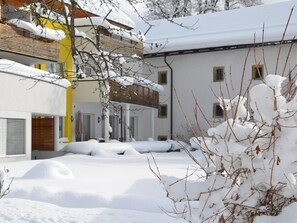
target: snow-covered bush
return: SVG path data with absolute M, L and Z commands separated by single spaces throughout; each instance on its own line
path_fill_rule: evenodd
M 0 199 L 4 196 L 9 193 L 9 189 L 11 182 L 11 180 L 9 183 L 8 175 L 8 171 L 9 173 L 8 169 L 4 168 L 5 169 L 0 169 Z
M 267 75 L 263 83 L 253 87 L 249 92 L 250 106 L 253 111 L 253 119 L 249 120 L 250 116 L 245 106 L 246 98 L 240 95 L 232 100 L 218 99 L 225 111 L 236 108 L 233 116 L 217 126 L 208 130 L 208 137 L 197 137 L 191 141 L 198 144 L 204 155 L 197 159 L 192 157 L 205 173 L 205 180 L 178 179 L 171 177 L 158 175 L 169 197 L 174 203 L 174 211 L 177 217 L 183 218 L 191 222 L 253 222 L 256 217 L 262 215 L 276 216 L 285 207 L 296 201 L 297 193 L 296 177 L 297 167 L 297 96 L 287 99 L 282 93 L 281 87 L 285 78 L 278 75 Z

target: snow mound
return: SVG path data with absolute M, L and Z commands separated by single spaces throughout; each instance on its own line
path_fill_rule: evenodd
M 36 165 L 26 173 L 23 177 L 23 178 L 28 179 L 69 179 L 74 178 L 74 176 L 71 170 L 65 165 L 57 161 L 51 160 L 46 160 Z
M 134 148 L 137 151 L 141 153 L 154 152 L 166 152 L 170 150 L 172 146 L 171 143 L 164 141 L 136 141 L 134 142 L 130 142 L 126 144 L 128 144 Z
M 67 145 L 63 148 L 63 151 L 70 153 L 87 155 L 99 157 L 114 157 L 118 155 L 118 154 L 129 155 L 138 155 L 139 153 L 130 145 L 126 143 L 110 142 L 112 143 L 99 143 L 95 140 L 89 140 L 91 141 L 79 142 L 73 142 Z

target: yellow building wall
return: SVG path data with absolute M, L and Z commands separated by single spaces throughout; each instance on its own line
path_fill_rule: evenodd
M 69 36 L 66 30 L 65 26 L 62 25 L 57 23 L 51 23 L 53 22 L 47 20 L 43 20 L 45 26 L 48 28 L 56 29 L 60 29 L 64 31 L 66 35 L 66 38 L 65 38 L 59 42 L 60 44 L 59 62 L 64 63 L 65 73 L 65 78 L 66 78 L 72 83 L 73 68 L 73 64 L 71 48 L 71 41 Z M 72 137 L 73 133 L 72 134 L 73 115 L 72 117 L 73 108 L 72 103 L 73 105 L 72 94 L 72 88 L 68 86 L 67 90 L 66 107 L 66 116 L 64 119 L 64 137 L 68 138 L 70 142 L 72 141 Z

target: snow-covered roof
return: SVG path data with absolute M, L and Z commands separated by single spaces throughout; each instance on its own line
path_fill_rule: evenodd
M 19 19 L 11 19 L 7 22 L 10 24 L 12 24 L 20 28 L 22 28 L 38 36 L 56 41 L 59 41 L 65 38 L 65 32 L 59 29 L 56 30 L 40 26 L 33 23 L 29 22 Z
M 28 78 L 36 79 L 38 81 L 43 81 L 61 86 L 66 88 L 72 85 L 70 83 L 67 79 L 63 79 L 59 76 L 55 74 L 50 73 L 46 71 L 41 70 L 21 64 L 10 60 L 4 59 L 0 59 L 0 72 L 10 73 L 13 74 Z
M 101 26 L 106 28 L 111 34 L 125 38 L 133 41 L 138 42 L 142 41 L 144 38 L 144 36 L 132 32 L 128 30 L 123 29 L 112 24 L 102 17 L 88 17 L 84 18 L 79 18 L 75 19 L 75 25 L 76 27 L 85 26 Z
M 292 7 L 297 6 L 297 0 L 293 0 L 274 4 L 256 6 L 252 7 L 208 14 L 185 17 L 174 19 L 175 24 L 166 20 L 159 20 L 151 21 L 152 26 L 146 35 L 146 40 L 145 53 L 169 52 L 173 51 L 205 48 L 246 44 L 250 44 L 254 43 L 254 34 L 258 43 L 262 43 L 262 29 L 264 23 L 265 27 L 264 42 L 276 41 L 280 41 L 291 11 Z M 297 12 L 295 8 L 292 15 L 288 29 L 286 33 L 285 39 L 290 40 L 297 34 Z M 139 23 L 133 31 L 144 33 L 150 28 L 146 23 Z M 182 25 L 183 26 L 176 25 L 175 23 Z
M 118 7 L 110 5 L 111 4 L 107 5 L 107 3 L 102 3 L 101 1 L 95 0 L 87 0 L 89 1 L 83 0 L 77 0 L 77 2 L 82 9 L 84 10 L 92 13 L 103 18 L 107 17 L 106 18 L 113 21 L 131 28 L 133 28 L 135 25 L 134 21 L 125 13 L 118 8 Z M 70 1 L 66 0 L 65 3 L 70 3 Z

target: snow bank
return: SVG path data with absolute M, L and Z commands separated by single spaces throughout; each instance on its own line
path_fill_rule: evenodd
M 23 177 L 23 179 L 69 179 L 74 178 L 72 171 L 64 164 L 61 163 L 57 161 L 51 160 L 46 160 L 36 165 L 26 173 Z
M 134 149 L 141 153 L 154 152 L 166 152 L 170 150 L 171 146 L 171 144 L 165 141 L 137 141 L 133 142 L 127 142 L 127 144 L 131 145 Z
M 117 154 L 130 155 L 138 155 L 139 153 L 131 146 L 125 143 L 99 143 L 95 140 L 89 140 L 91 141 L 79 142 L 73 142 L 71 143 L 66 145 L 62 150 L 62 151 L 70 153 L 88 155 L 100 157 L 113 157 L 117 155 Z
M 96 140 L 88 140 L 90 141 L 78 142 L 73 142 L 66 145 L 61 151 L 69 153 L 80 154 L 101 157 L 114 157 L 119 154 L 128 155 L 139 155 L 139 153 L 158 152 L 164 152 L 175 151 L 185 149 L 190 149 L 189 145 L 181 141 L 168 140 L 166 141 L 142 141 L 124 142 L 120 142 L 116 140 L 112 140 L 106 143 L 100 143 Z

